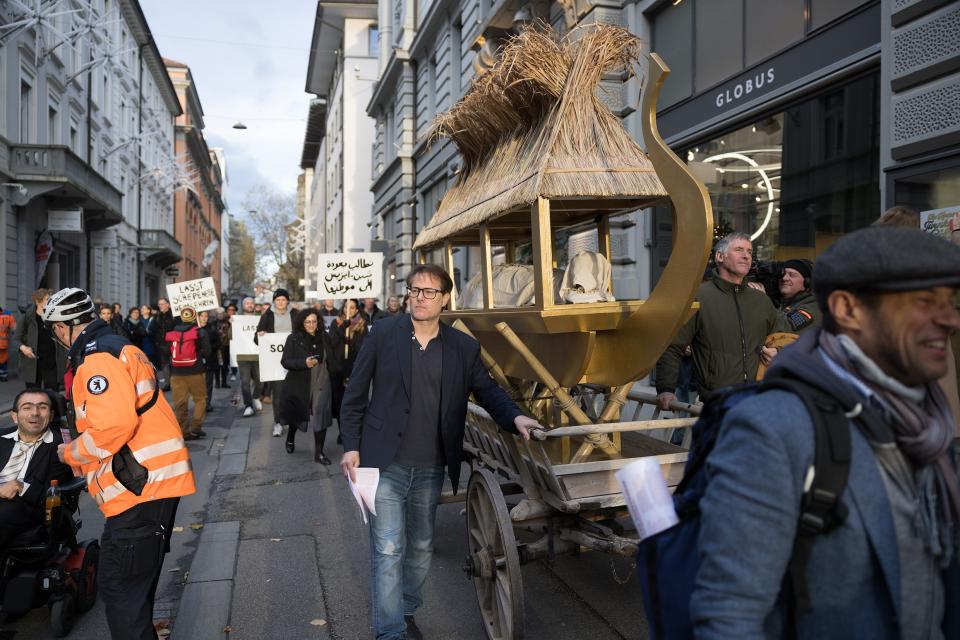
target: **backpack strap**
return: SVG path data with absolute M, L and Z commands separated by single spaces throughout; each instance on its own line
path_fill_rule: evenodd
M 156 403 L 159 397 L 160 387 L 159 382 L 154 375 L 154 390 L 151 399 L 144 405 L 136 409 L 136 413 L 139 417 L 144 414 L 152 408 Z
M 852 451 L 849 423 L 850 416 L 838 401 L 812 385 L 798 380 L 781 378 L 769 381 L 772 385 L 792 392 L 803 401 L 813 423 L 815 442 L 814 462 L 805 474 L 800 514 L 793 552 L 788 568 L 793 597 L 793 618 L 797 612 L 805 612 L 812 609 L 806 577 L 806 568 L 817 536 L 833 530 L 844 522 L 848 513 L 840 499 L 848 480 Z

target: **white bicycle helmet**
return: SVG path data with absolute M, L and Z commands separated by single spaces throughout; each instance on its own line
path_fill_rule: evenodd
M 43 313 L 42 320 L 47 325 L 58 322 L 73 326 L 93 321 L 97 316 L 94 304 L 87 292 L 81 289 L 68 287 L 53 294 L 49 299 Z

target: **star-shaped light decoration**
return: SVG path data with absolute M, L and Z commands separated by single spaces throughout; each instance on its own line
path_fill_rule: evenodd
M 66 0 L 33 0 L 32 4 L 24 0 L 4 0 L 13 11 L 13 17 L 11 21 L 0 26 L 0 43 L 4 43 L 22 31 L 30 29 L 34 30 L 34 64 L 38 67 L 46 51 L 52 50 L 70 38 L 58 27 L 62 17 L 79 13 L 84 9 L 70 9 Z

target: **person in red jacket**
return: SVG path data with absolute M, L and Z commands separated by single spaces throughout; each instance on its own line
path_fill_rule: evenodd
M 69 349 L 66 378 L 68 417 L 79 437 L 58 448 L 59 459 L 85 475 L 89 493 L 106 517 L 101 543 L 99 587 L 112 637 L 116 640 L 156 640 L 152 619 L 153 602 L 165 552 L 169 550 L 169 539 L 180 497 L 195 493 L 195 483 L 189 455 L 174 414 L 158 388 L 155 370 L 146 355 L 97 317 L 92 300 L 82 289 L 66 288 L 51 296 L 42 317 L 58 342 Z

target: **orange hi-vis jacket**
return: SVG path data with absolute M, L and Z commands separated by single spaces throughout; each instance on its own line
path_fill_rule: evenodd
M 70 350 L 70 365 L 73 375 L 70 397 L 78 437 L 65 450 L 64 458 L 67 464 L 80 468 L 86 477 L 89 493 L 107 517 L 115 516 L 136 505 L 156 499 L 185 496 L 195 492 L 195 484 L 189 455 L 176 418 L 165 398 L 158 390 L 154 367 L 144 353 L 124 339 L 115 335 L 107 324 L 97 319 L 83 331 Z M 128 446 L 135 460 L 146 469 L 146 482 L 139 495 L 125 487 L 114 474 L 114 457 L 124 446 Z
M 0 311 L 0 350 L 7 350 L 9 347 L 9 341 L 10 335 L 16 328 L 16 319 L 11 313 L 4 311 Z

